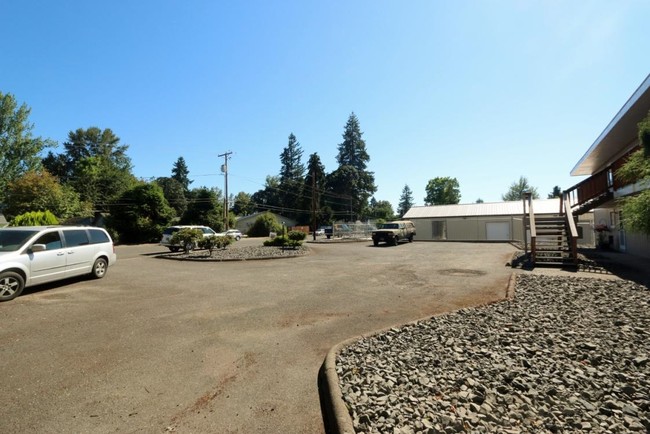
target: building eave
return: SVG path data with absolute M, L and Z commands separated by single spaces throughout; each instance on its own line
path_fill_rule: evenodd
M 644 118 L 650 109 L 650 74 L 623 106 L 612 120 L 570 172 L 572 176 L 591 175 L 605 168 L 628 150 L 634 147 L 638 132 L 637 123 Z

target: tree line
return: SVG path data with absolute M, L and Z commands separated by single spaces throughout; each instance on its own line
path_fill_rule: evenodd
M 294 219 L 300 224 L 315 227 L 335 221 L 387 220 L 402 216 L 414 205 L 413 192 L 408 185 L 404 186 L 395 214 L 389 201 L 375 199 L 374 194 L 377 190 L 374 175 L 368 168 L 370 158 L 357 116 L 352 112 L 345 125 L 341 143 L 337 145 L 337 168 L 327 174 L 318 153 L 311 154 L 304 165 L 302 160 L 303 149 L 293 132 L 280 155 L 279 174 L 267 176 L 264 187 L 253 194 L 242 192 L 228 198 L 228 213 L 224 212 L 224 198 L 221 189 L 204 187 L 190 188 L 189 170 L 182 155 L 173 165 L 170 176 L 147 180 L 138 179 L 132 173 L 133 166 L 127 152 L 129 147 L 111 130 L 94 127 L 70 131 L 61 153 L 53 153 L 56 143 L 51 140 L 32 136 L 33 124 L 29 122 L 30 108 L 23 104 L 19 106 L 13 95 L 0 93 L 0 210 L 10 219 L 31 211 L 49 211 L 62 221 L 75 217 L 95 217 L 106 214 L 108 227 L 121 241 L 130 242 L 157 240 L 163 228 L 171 223 L 209 225 L 219 232 L 225 227 L 224 214 L 232 227 L 235 217 L 266 211 L 273 211 Z M 429 180 L 425 188 L 424 205 L 458 204 L 461 197 L 458 179 L 450 177 L 437 177 Z M 647 193 L 626 201 L 625 211 L 631 221 L 647 222 Z M 639 152 L 632 160 L 625 175 L 632 179 L 648 179 L 648 156 Z M 535 199 L 540 196 L 523 175 L 502 196 L 502 200 L 520 200 L 524 191 L 531 191 Z M 646 118 L 639 126 L 640 142 L 647 147 L 650 121 Z M 548 198 L 561 196 L 561 187 L 555 186 Z

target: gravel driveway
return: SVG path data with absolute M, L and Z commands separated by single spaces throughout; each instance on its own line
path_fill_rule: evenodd
M 79 279 L 32 289 L 14 301 L 0 304 L 0 359 L 4 366 L 0 390 L 0 432 L 104 432 L 156 433 L 160 432 L 277 433 L 323 433 L 317 385 L 318 369 L 330 348 L 345 339 L 431 315 L 502 298 L 511 270 L 504 266 L 514 250 L 509 244 L 413 243 L 373 248 L 370 243 L 310 244 L 310 255 L 291 259 L 237 262 L 199 262 L 162 260 L 155 257 L 166 250 L 155 245 L 117 247 L 118 263 L 99 281 Z M 241 246 L 262 240 L 245 240 Z

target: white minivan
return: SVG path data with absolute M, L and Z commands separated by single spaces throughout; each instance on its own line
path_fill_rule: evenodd
M 116 263 L 116 256 L 112 239 L 104 229 L 95 227 L 75 226 L 35 226 L 33 227 L 13 227 L 0 229 L 0 301 L 6 301 L 17 297 L 26 287 L 86 274 L 98 279 L 104 277 L 108 267 Z

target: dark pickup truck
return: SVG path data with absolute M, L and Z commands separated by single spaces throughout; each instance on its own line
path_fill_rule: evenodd
M 416 234 L 415 225 L 410 221 L 393 221 L 378 225 L 378 229 L 372 232 L 372 238 L 374 246 L 378 246 L 379 242 L 384 242 L 388 244 L 396 245 L 401 241 L 407 241 L 412 242 L 414 237 Z

